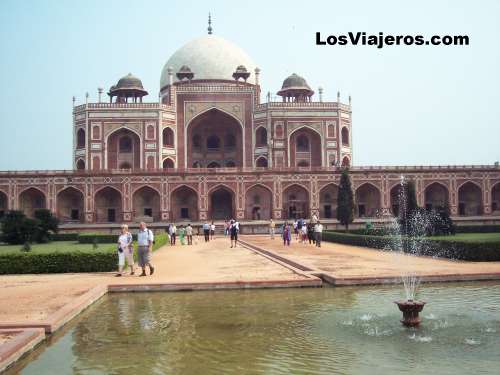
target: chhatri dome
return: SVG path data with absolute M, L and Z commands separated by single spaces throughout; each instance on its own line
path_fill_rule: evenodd
M 234 80 L 233 73 L 241 66 L 245 67 L 250 74 L 247 82 L 255 84 L 255 64 L 245 51 L 233 43 L 221 37 L 212 34 L 211 24 L 209 23 L 208 35 L 201 36 L 192 40 L 180 48 L 169 58 L 162 71 L 160 83 L 160 89 L 169 84 L 168 71 L 168 67 L 172 68 L 174 82 L 179 81 L 177 74 L 182 67 L 189 68 L 195 77 L 191 78 L 195 80 L 204 79 L 211 79 Z

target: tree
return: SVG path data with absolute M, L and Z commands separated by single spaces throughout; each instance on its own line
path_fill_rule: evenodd
M 38 229 L 38 221 L 26 217 L 22 211 L 17 211 L 13 210 L 7 212 L 1 221 L 1 225 L 3 234 L 3 241 L 10 244 L 22 244 L 33 241 L 34 237 L 37 233 Z
M 407 235 L 414 232 L 413 229 L 414 220 L 413 219 L 419 208 L 417 202 L 416 190 L 414 181 L 410 180 L 402 184 L 402 193 L 400 197 L 399 196 L 400 202 L 399 201 L 400 210 L 399 217 L 401 228 L 403 228 L 404 234 Z
M 347 232 L 349 224 L 353 222 L 354 216 L 354 200 L 350 177 L 349 178 L 348 168 L 344 168 L 341 173 L 340 183 L 338 191 L 338 195 L 337 200 L 338 204 L 337 211 L 337 218 L 341 224 L 345 226 Z
M 38 223 L 38 227 L 36 232 L 35 241 L 42 243 L 48 242 L 51 233 L 57 233 L 59 229 L 59 221 L 53 214 L 50 210 L 46 209 L 36 209 L 34 215 Z

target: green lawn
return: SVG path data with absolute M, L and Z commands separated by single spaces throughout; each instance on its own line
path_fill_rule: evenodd
M 431 239 L 450 241 L 476 242 L 500 242 L 500 233 L 459 233 L 459 234 L 448 236 L 438 236 L 428 237 Z
M 94 250 L 92 244 L 81 244 L 77 242 L 71 241 L 55 241 L 50 243 L 40 244 L 31 244 L 31 253 L 41 254 L 58 253 L 63 253 L 79 251 L 83 252 L 108 251 L 112 251 L 116 249 L 116 244 L 99 244 L 97 250 Z M 3 255 L 15 253 L 22 253 L 21 249 L 23 245 L 12 245 L 0 244 L 0 255 Z

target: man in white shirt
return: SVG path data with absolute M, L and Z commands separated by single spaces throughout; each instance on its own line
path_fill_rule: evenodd
M 314 232 L 316 245 L 317 247 L 321 247 L 321 243 L 322 237 L 323 225 L 318 220 L 314 227 Z
M 177 229 L 175 225 L 176 224 L 171 224 L 170 228 L 169 229 L 170 239 L 170 243 L 171 245 L 175 245 L 176 243 L 176 235 Z
M 150 270 L 150 275 L 154 274 L 154 268 L 150 262 L 150 256 L 152 252 L 154 237 L 152 231 L 147 228 L 145 223 L 141 221 L 139 231 L 137 236 L 138 248 L 138 261 L 139 265 L 142 269 L 142 274 L 139 276 L 146 276 L 145 268 L 148 266 Z

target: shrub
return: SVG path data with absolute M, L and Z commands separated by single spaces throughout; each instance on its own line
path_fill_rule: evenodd
M 471 261 L 500 261 L 500 241 L 496 242 L 487 242 L 479 241 L 475 242 L 455 240 L 438 240 L 427 238 L 422 238 L 417 240 L 417 255 L 421 255 Z M 340 243 L 350 245 L 374 248 L 393 251 L 400 251 L 402 246 L 404 252 L 415 253 L 414 247 L 410 241 L 401 241 L 397 236 L 380 236 L 351 234 L 336 232 L 324 232 L 322 240 L 326 241 Z
M 97 252 L 91 251 L 86 252 L 78 251 L 73 252 L 58 252 L 50 253 L 22 252 L 15 254 L 0 255 L 0 274 L 57 273 L 96 272 L 109 272 L 116 269 L 118 258 L 116 252 L 108 251 L 101 251 Z
M 22 211 L 11 210 L 7 212 L 1 221 L 2 233 L 3 231 L 2 240 L 3 241 L 10 244 L 23 244 L 26 242 L 32 242 L 36 234 L 38 222 L 35 220 L 27 218 Z
M 34 240 L 40 243 L 45 243 L 49 241 L 50 235 L 52 233 L 57 233 L 59 229 L 59 219 L 57 219 L 49 209 L 37 209 L 34 213 L 35 218 L 37 221 L 37 228 Z
M 104 243 L 117 243 L 118 238 L 118 234 L 95 233 L 83 233 L 78 235 L 78 242 L 83 244 Z M 136 240 L 137 235 L 133 235 L 134 240 Z
M 27 252 L 31 251 L 31 246 L 29 242 L 25 242 L 22 248 L 21 247 L 21 251 Z

